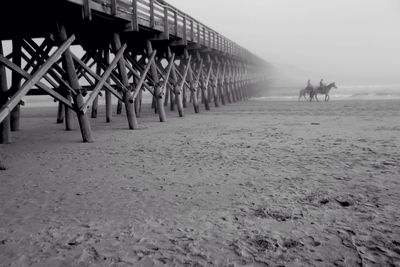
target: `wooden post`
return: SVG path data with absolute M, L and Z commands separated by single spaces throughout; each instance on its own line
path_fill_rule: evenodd
M 110 91 L 109 90 L 105 90 L 105 96 L 106 114 L 106 122 L 109 123 L 111 122 L 112 114 L 112 95 Z M 110 52 L 108 46 L 104 51 L 104 57 L 107 64 L 110 64 Z M 108 78 L 107 81 L 108 85 L 110 82 L 110 78 Z
M 183 108 L 187 108 L 187 89 L 186 85 L 184 85 L 182 91 L 182 100 Z M 180 62 L 180 66 L 182 71 L 184 71 L 185 67 L 183 63 L 185 61 L 188 65 L 188 60 L 182 60 L 181 58 Z M 190 66 L 189 67 L 190 69 Z
M 231 88 L 232 82 L 232 69 L 230 64 L 228 60 L 226 61 L 227 67 L 227 73 L 225 89 L 226 94 L 228 103 L 231 104 L 232 102 L 232 86 Z
M 117 0 L 111 0 L 111 15 L 115 16 L 117 13 Z
M 174 10 L 174 22 L 175 36 L 178 36 L 178 15 L 176 10 Z
M 182 98 L 182 93 L 180 90 L 179 82 L 178 77 L 176 72 L 177 70 L 175 63 L 174 62 L 173 68 L 171 74 L 172 79 L 174 84 L 174 94 L 170 94 L 175 96 L 175 104 L 177 105 L 179 116 L 182 117 L 184 116 L 184 112 Z M 168 58 L 170 58 L 172 57 L 172 53 L 170 47 L 168 47 Z M 171 99 L 171 111 L 174 104 Z
M 192 19 L 190 22 L 190 29 L 191 37 L 191 41 L 194 42 L 194 23 Z
M 223 63 L 221 79 L 220 80 L 220 86 L 218 88 L 219 96 L 221 100 L 222 105 L 226 105 L 224 93 L 225 81 L 226 69 L 226 65 L 227 64 Z
M 200 29 L 200 25 L 197 21 L 197 44 L 200 45 L 200 32 L 201 34 Z
M 84 15 L 84 19 L 91 20 L 92 20 L 92 17 L 90 4 L 90 0 L 83 0 Z
M 136 98 L 135 99 L 135 108 L 136 116 L 139 118 L 141 115 L 142 99 L 143 95 L 143 91 L 141 88 Z
M 169 12 L 168 12 L 169 10 L 167 6 L 165 6 L 164 9 L 164 30 L 163 34 L 164 39 L 169 40 L 169 34 L 170 36 L 169 29 Z
M 155 26 L 154 8 L 154 0 L 149 0 L 150 16 L 150 28 L 154 28 Z
M 92 118 L 97 118 L 98 108 L 99 95 L 97 95 L 94 100 L 92 104 L 91 117 Z M 96 74 L 100 76 L 101 74 L 101 68 L 98 62 L 96 65 Z
M 132 0 L 132 23 L 131 21 L 132 27 L 132 31 L 139 31 L 138 18 L 138 12 L 137 1 L 139 0 Z
M 168 101 L 170 97 L 170 90 L 168 84 L 165 90 L 165 94 L 164 105 L 166 108 L 168 105 Z
M 19 131 L 20 127 L 20 105 L 17 105 L 13 110 L 10 115 L 11 131 Z M 21 67 L 21 40 L 14 40 L 12 41 L 13 53 L 13 63 L 20 67 Z M 22 79 L 21 76 L 14 72 L 12 74 L 12 83 L 11 92 L 15 92 L 20 88 Z
M 187 19 L 185 14 L 183 17 L 183 41 L 184 45 L 187 45 Z
M 64 109 L 64 104 L 60 101 L 58 101 L 58 105 L 57 118 L 57 124 L 62 124 L 64 121 L 65 116 Z
M 6 170 L 6 169 L 3 158 L 2 159 L 1 150 L 0 153 L 0 171 Z
M 134 108 L 133 101 L 130 100 L 130 91 L 126 91 L 123 96 L 129 127 L 129 129 L 133 130 L 138 128 L 138 125 Z M 125 87 L 129 88 L 131 86 L 130 85 L 127 72 L 125 65 L 125 60 L 122 56 L 118 63 L 118 68 L 121 81 Z M 118 33 L 114 33 L 113 47 L 115 51 L 116 51 L 120 50 L 121 46 L 121 44 L 120 37 Z
M 192 67 L 189 67 L 188 76 L 188 81 L 193 102 L 194 109 L 195 113 L 199 113 L 200 112 L 197 97 L 197 93 L 195 90 L 194 83 L 194 79 L 193 74 Z M 185 59 L 187 59 L 189 58 L 189 54 L 186 48 L 184 51 L 184 55 Z
M 7 79 L 5 66 L 1 64 L 0 65 L 0 107 L 7 103 L 8 97 L 7 95 L 8 93 Z M 0 124 L 0 144 L 6 144 L 11 143 L 11 133 L 10 120 L 10 116 L 8 115 Z M 4 56 L 3 55 L 3 47 L 1 39 L 0 41 L 0 55 Z
M 156 107 L 158 111 L 160 122 L 166 122 L 166 116 L 163 103 L 163 96 L 161 91 L 162 89 L 160 85 L 160 82 L 155 61 L 153 61 L 150 69 L 152 78 L 155 84 L 154 87 L 154 93 L 156 105 Z M 153 50 L 152 45 L 150 40 L 146 40 L 147 47 L 147 51 L 149 56 L 153 53 Z
M 219 95 L 218 90 L 219 82 L 219 78 L 221 70 L 221 64 L 217 61 L 216 60 L 217 66 L 217 72 L 214 79 L 213 89 L 214 101 L 215 107 L 218 108 L 219 106 Z
M 69 48 L 64 52 L 63 57 L 64 67 L 67 73 L 67 77 L 70 84 L 72 88 L 79 93 L 73 97 L 73 100 L 75 108 L 78 109 L 84 104 L 84 100 L 78 78 L 76 72 L 75 67 L 70 49 Z M 77 115 L 83 141 L 84 142 L 93 142 L 90 125 L 89 121 L 85 113 L 78 112 Z M 59 37 L 61 40 L 63 42 L 67 40 L 67 34 L 64 25 L 59 24 Z M 69 112 L 66 107 L 66 113 Z

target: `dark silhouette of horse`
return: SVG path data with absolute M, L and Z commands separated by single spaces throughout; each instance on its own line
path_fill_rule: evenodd
M 325 86 L 319 86 L 318 88 L 314 88 L 310 94 L 310 101 L 311 101 L 315 98 L 318 103 L 319 100 L 317 96 L 319 94 L 325 95 L 325 100 L 326 102 L 329 101 L 330 97 L 329 94 L 332 88 L 338 89 L 334 81 L 333 83 L 330 84 Z

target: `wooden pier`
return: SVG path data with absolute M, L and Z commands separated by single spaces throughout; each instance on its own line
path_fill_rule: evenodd
M 20 103 L 26 95 L 48 94 L 59 102 L 57 118 L 57 123 L 65 123 L 65 130 L 72 130 L 71 121 L 74 116 L 78 119 L 83 141 L 88 143 L 93 141 L 90 124 L 88 117 L 97 118 L 98 95 L 104 91 L 106 102 L 106 122 L 112 122 L 112 96 L 118 99 L 117 114 L 125 108 L 128 128 L 133 130 L 138 127 L 142 101 L 142 95 L 145 90 L 153 95 L 153 107 L 158 115 L 161 123 L 166 121 L 165 107 L 177 112 L 180 117 L 184 116 L 185 110 L 192 107 L 197 114 L 202 109 L 207 110 L 234 102 L 246 100 L 250 97 L 249 86 L 263 81 L 265 74 L 265 62 L 248 51 L 209 27 L 165 2 L 161 0 L 70 0 L 10 1 L 1 2 L 0 30 L 0 40 L 12 42 L 12 52 L 6 53 L 0 44 L 0 143 L 11 143 L 11 132 L 19 130 Z M 6 75 L 6 68 L 11 71 L 12 75 Z M 84 53 L 76 53 L 77 49 Z

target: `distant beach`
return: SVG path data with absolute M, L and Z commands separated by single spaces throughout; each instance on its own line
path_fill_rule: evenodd
M 400 99 L 400 84 L 372 85 L 342 85 L 338 84 L 338 89 L 332 89 L 330 93 L 331 100 L 393 100 Z M 265 96 L 260 97 L 260 100 L 275 101 L 284 101 L 297 100 L 299 96 L 299 91 L 303 88 L 300 86 L 288 86 L 280 87 L 276 86 L 272 86 L 266 91 Z
M 82 145 L 76 121 L 74 131 L 68 132 L 55 122 L 56 107 L 24 108 L 22 112 L 22 131 L 13 134 L 13 144 L 1 146 L 8 168 L 0 174 L 0 266 L 91 266 L 164 266 L 178 265 L 201 266 L 262 266 L 266 265 L 305 266 L 395 266 L 400 264 L 400 180 L 400 147 L 399 100 L 382 100 L 376 101 L 354 100 L 312 104 L 294 101 L 270 101 L 252 100 L 194 114 L 191 108 L 186 109 L 186 118 L 178 118 L 176 113 L 168 112 L 168 123 L 160 123 L 147 103 L 137 131 L 128 131 L 125 115 L 114 116 L 111 125 L 104 122 L 104 107 L 100 106 L 98 119 L 91 121 L 95 143 Z

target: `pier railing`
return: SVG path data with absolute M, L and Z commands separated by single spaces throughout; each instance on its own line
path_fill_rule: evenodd
M 240 57 L 246 57 L 249 52 L 224 36 L 200 22 L 194 18 L 171 5 L 161 0 L 83 0 L 82 4 L 86 5 L 87 15 L 90 16 L 91 8 L 100 11 L 116 16 L 132 20 L 132 30 L 139 30 L 139 26 L 145 27 L 159 31 L 163 33 L 165 38 L 172 36 L 179 38 L 185 45 L 189 42 L 232 55 Z M 68 0 L 72 2 L 78 2 L 82 0 Z

